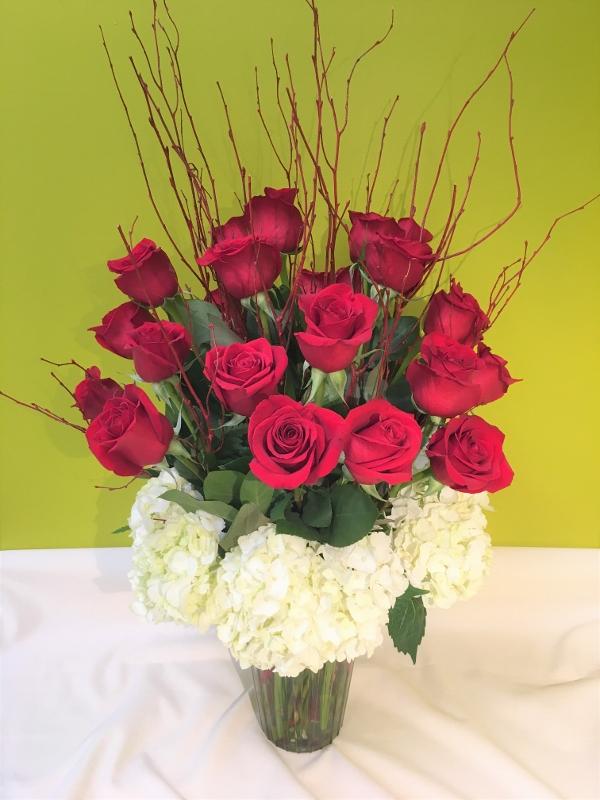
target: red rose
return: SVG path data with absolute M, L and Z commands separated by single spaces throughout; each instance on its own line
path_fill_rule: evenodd
M 207 250 L 197 263 L 202 266 L 211 265 L 226 291 L 236 299 L 242 299 L 269 290 L 280 273 L 282 266 L 280 252 L 270 245 L 262 243 L 250 236 L 240 238 L 223 240 Z
M 154 307 L 162 305 L 165 299 L 174 295 L 178 292 L 178 282 L 176 273 L 167 255 L 151 239 L 142 239 L 132 250 L 128 255 L 122 258 L 107 261 L 109 270 L 120 275 L 115 280 L 117 287 L 131 298 L 141 303 Z
M 234 343 L 230 345 L 213 347 L 206 355 L 204 373 L 211 383 L 212 388 L 220 401 L 228 410 L 248 417 L 260 402 L 275 393 L 287 367 L 288 360 L 284 347 L 272 346 L 264 337 L 244 343 Z
M 442 483 L 456 490 L 468 493 L 495 492 L 510 485 L 514 474 L 505 457 L 502 448 L 505 436 L 499 429 L 477 416 L 463 415 L 452 420 L 434 434 L 430 439 L 427 451 L 434 477 Z
M 191 337 L 187 329 L 178 323 L 163 321 L 158 322 L 147 322 L 136 329 L 132 335 L 133 346 L 132 355 L 136 372 L 145 381 L 156 383 L 166 379 L 181 371 L 180 366 L 189 354 L 191 345 Z
M 462 344 L 472 346 L 480 340 L 483 332 L 489 325 L 489 319 L 480 307 L 473 295 L 464 292 L 460 284 L 452 280 L 449 292 L 439 291 L 434 294 L 430 302 L 424 322 L 424 329 L 426 333 L 439 332 L 451 337 Z
M 298 281 L 298 288 L 300 293 L 305 294 L 313 294 L 333 283 L 348 285 L 356 292 L 360 292 L 361 288 L 361 279 L 360 272 L 356 269 L 351 276 L 351 267 L 347 267 L 339 269 L 335 273 L 334 280 L 331 280 L 330 274 L 326 272 L 319 272 L 307 269 L 302 269 Z
M 302 405 L 285 395 L 276 395 L 261 402 L 254 411 L 249 421 L 248 440 L 253 457 L 249 467 L 254 475 L 272 488 L 293 489 L 304 484 L 313 484 L 330 473 L 337 464 L 341 453 L 344 419 L 332 411 L 313 404 Z
M 226 240 L 240 238 L 251 235 L 263 243 L 272 246 L 279 252 L 292 253 L 297 251 L 302 241 L 304 226 L 300 212 L 294 205 L 297 189 L 286 188 L 280 189 L 265 187 L 264 196 L 253 196 L 246 205 L 242 216 L 233 217 L 223 225 L 213 230 L 213 240 L 218 243 Z
M 132 358 L 132 351 L 133 343 L 131 337 L 135 330 L 145 323 L 153 321 L 152 315 L 145 309 L 132 302 L 126 302 L 107 313 L 102 319 L 102 324 L 88 329 L 95 332 L 95 338 L 100 345 L 110 351 L 126 358 Z
M 106 401 L 111 398 L 122 394 L 123 390 L 119 384 L 110 378 L 101 378 L 99 367 L 93 366 L 85 370 L 85 378 L 75 388 L 73 393 L 76 405 L 86 420 L 91 421 L 101 412 Z
M 221 243 L 228 240 L 244 238 L 250 234 L 250 229 L 246 215 L 232 217 L 225 223 L 221 226 L 216 227 L 212 230 L 213 244 Z
M 444 417 L 452 417 L 462 413 L 479 404 L 481 396 L 481 391 L 477 381 L 478 360 L 474 352 L 469 348 L 442 334 L 430 333 L 421 342 L 421 357 L 409 364 L 406 374 L 416 405 L 424 411 L 432 415 Z
M 399 234 L 398 224 L 395 219 L 372 212 L 361 213 L 350 210 L 349 214 L 352 225 L 349 235 L 349 243 L 350 257 L 353 264 L 364 260 L 365 252 L 367 245 L 375 241 L 377 235 L 386 235 L 393 236 Z
M 304 226 L 300 212 L 294 205 L 297 189 L 288 188 L 276 189 L 265 187 L 264 196 L 255 196 L 251 198 L 246 207 L 246 213 L 253 235 L 259 240 L 269 244 L 282 253 L 292 253 L 297 251 L 302 241 Z
M 371 338 L 373 325 L 378 313 L 378 303 L 362 294 L 352 292 L 350 286 L 339 284 L 333 284 L 313 294 L 303 295 L 298 299 L 298 305 L 305 317 L 307 327 L 305 332 L 295 334 L 302 353 L 311 366 L 329 373 L 344 369 L 351 363 L 361 345 Z
M 390 485 L 412 480 L 412 464 L 421 447 L 422 431 L 412 415 L 400 410 L 384 399 L 375 399 L 353 409 L 349 413 L 345 421 L 345 465 L 358 483 L 373 484 L 384 482 Z
M 122 396 L 111 398 L 106 402 L 102 411 L 91 423 L 85 433 L 91 451 L 103 466 L 118 475 L 125 476 L 138 475 L 145 467 L 159 463 L 165 455 L 173 436 L 173 429 L 167 418 L 156 409 L 146 394 L 137 386 L 131 384 L 124 387 Z
M 481 392 L 479 403 L 486 404 L 495 401 L 504 395 L 511 384 L 520 380 L 512 378 L 506 367 L 507 361 L 499 356 L 492 353 L 491 349 L 481 342 L 478 347 L 477 370 L 476 380 Z
M 374 282 L 391 289 L 407 297 L 418 287 L 425 273 L 426 268 L 433 258 L 432 248 L 423 241 L 407 239 L 402 236 L 386 236 L 378 235 L 375 240 L 366 246 L 365 266 L 369 275 Z

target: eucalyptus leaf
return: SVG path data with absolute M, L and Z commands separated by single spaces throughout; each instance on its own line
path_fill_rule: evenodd
M 224 537 L 220 541 L 220 547 L 224 550 L 229 550 L 234 547 L 241 536 L 254 532 L 262 525 L 267 524 L 269 521 L 254 503 L 245 503 L 237 512 L 233 521 Z
M 405 593 L 397 599 L 394 605 L 389 611 L 388 626 L 388 631 L 397 650 L 410 656 L 414 665 L 416 661 L 417 649 L 425 633 L 426 611 L 421 596 L 427 592 L 409 585 Z
M 331 545 L 339 547 L 347 546 L 358 541 L 371 531 L 378 514 L 377 507 L 368 495 L 357 484 L 349 483 L 339 486 L 335 486 L 331 492 L 332 509 L 333 513 L 328 540 Z
M 204 481 L 203 488 L 203 493 L 206 500 L 218 500 L 230 504 L 238 505 L 240 501 L 240 488 L 244 479 L 244 475 L 240 472 L 232 470 L 216 470 L 208 473 Z
M 233 520 L 237 513 L 236 509 L 226 503 L 216 500 L 199 500 L 179 490 L 169 490 L 160 496 L 161 498 L 177 504 L 187 512 L 192 513 L 198 511 L 204 511 L 229 521 Z
M 252 473 L 248 473 L 245 477 L 240 488 L 240 499 L 242 503 L 254 503 L 262 512 L 266 513 L 272 501 L 275 490 L 258 479 Z
M 184 299 L 181 295 L 177 295 L 164 301 L 163 308 L 171 320 L 180 324 L 190 330 L 195 345 L 209 344 L 226 345 L 240 341 L 239 337 L 230 329 L 224 321 L 218 308 L 212 303 L 196 299 Z

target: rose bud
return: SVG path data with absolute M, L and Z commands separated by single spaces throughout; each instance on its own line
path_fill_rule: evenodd
M 157 383 L 168 378 L 181 371 L 181 366 L 189 354 L 191 345 L 191 336 L 185 327 L 177 323 L 164 321 L 158 322 L 154 321 L 145 323 L 135 330 L 132 335 L 133 348 L 132 355 L 136 372 L 143 381 Z
M 297 251 L 302 241 L 304 226 L 301 214 L 294 205 L 297 189 L 288 188 L 278 189 L 265 187 L 264 196 L 255 196 L 251 198 L 247 205 L 245 213 L 250 229 L 254 236 L 262 242 L 269 244 L 282 253 L 293 253 Z
M 469 348 L 442 334 L 432 333 L 424 337 L 421 346 L 420 358 L 410 363 L 405 374 L 418 408 L 434 416 L 452 417 L 462 413 L 479 404 L 481 400 L 481 390 L 477 382 L 478 359 L 475 353 Z
M 350 258 L 353 263 L 363 261 L 367 245 L 373 243 L 378 235 L 385 235 L 394 236 L 400 234 L 397 221 L 390 217 L 382 216 L 374 212 L 362 213 L 350 211 L 349 216 L 352 224 L 349 236 L 349 242 Z
M 370 277 L 376 283 L 391 289 L 406 297 L 410 295 L 418 286 L 424 277 L 427 265 L 433 260 L 433 254 L 431 248 L 427 243 L 416 240 L 410 240 L 400 236 L 384 236 L 378 235 L 375 241 L 368 244 L 366 249 L 365 266 Z
M 264 483 L 274 488 L 293 489 L 303 485 L 310 485 L 329 474 L 337 464 L 341 453 L 344 419 L 331 410 L 312 404 L 303 405 L 285 395 L 276 395 L 260 402 L 249 419 L 248 442 L 253 458 L 249 465 L 252 473 Z
M 350 286 L 339 284 L 333 284 L 316 293 L 299 297 L 298 305 L 306 320 L 306 331 L 295 334 L 303 355 L 310 365 L 327 373 L 345 369 L 355 357 L 361 344 L 368 342 L 372 335 L 373 326 L 378 313 L 378 303 L 362 294 L 352 292 Z
M 427 449 L 433 475 L 440 482 L 458 491 L 468 493 L 495 492 L 510 485 L 514 474 L 505 457 L 502 449 L 504 434 L 497 428 L 476 415 L 463 415 L 450 421 L 431 437 Z
M 105 404 L 103 409 L 90 424 L 86 432 L 86 437 L 91 451 L 104 467 L 120 476 L 136 476 L 146 467 L 159 463 L 166 454 L 174 434 L 173 429 L 166 417 L 157 410 L 148 397 L 139 387 L 131 384 L 124 387 L 122 396 L 110 398 Z
M 269 245 L 262 243 L 250 236 L 242 238 L 224 240 L 209 248 L 197 262 L 201 266 L 211 266 L 226 291 L 236 299 L 244 299 L 269 290 L 280 273 L 282 265 L 279 251 Z
M 512 378 L 506 367 L 507 361 L 499 356 L 492 353 L 491 349 L 481 342 L 478 347 L 476 381 L 481 391 L 480 404 L 486 404 L 495 401 L 505 394 L 509 386 L 520 380 Z
M 102 378 L 98 366 L 92 366 L 85 370 L 85 378 L 75 388 L 73 392 L 75 403 L 86 420 L 91 421 L 101 412 L 106 401 L 123 393 L 123 389 L 119 384 L 110 378 Z
M 426 333 L 437 332 L 442 333 L 454 339 L 462 344 L 472 346 L 480 340 L 483 332 L 489 325 L 489 320 L 487 316 L 482 310 L 474 296 L 463 291 L 460 283 L 452 280 L 449 292 L 441 290 L 435 293 L 430 302 L 424 322 L 424 329 Z
M 136 301 L 154 307 L 162 305 L 165 299 L 174 295 L 178 292 L 178 282 L 176 273 L 167 255 L 151 239 L 142 239 L 126 257 L 107 261 L 109 270 L 119 275 L 114 281 L 120 290 Z
M 102 319 L 102 324 L 88 329 L 95 332 L 95 338 L 100 345 L 110 351 L 126 358 L 132 358 L 132 349 L 133 343 L 131 337 L 134 331 L 144 323 L 153 321 L 152 315 L 145 309 L 132 302 L 126 302 L 107 313 Z
M 397 408 L 384 399 L 373 399 L 351 410 L 345 420 L 345 465 L 357 482 L 364 484 L 373 484 L 384 482 L 391 485 L 412 480 L 412 465 L 421 447 L 422 431 L 412 415 Z
M 216 346 L 206 353 L 204 373 L 209 380 L 214 393 L 225 408 L 237 414 L 249 416 L 260 402 L 275 393 L 287 367 L 288 361 L 285 349 L 280 346 L 272 346 L 264 337 L 244 343 L 236 343 L 226 346 Z

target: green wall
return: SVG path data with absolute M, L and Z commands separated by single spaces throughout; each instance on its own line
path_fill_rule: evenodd
M 100 47 L 97 24 L 102 22 L 129 94 L 136 97 L 125 57 L 133 47 L 123 0 L 22 1 L 6 5 L 1 34 L 3 121 L 0 127 L 2 259 L 2 388 L 68 414 L 69 399 L 49 377 L 38 356 L 96 364 L 119 380 L 127 379 L 128 363 L 98 349 L 86 329 L 122 299 L 106 270 L 105 260 L 122 252 L 115 228 L 139 215 L 136 233 L 165 241 L 148 204 L 125 122 Z M 496 544 L 587 546 L 597 545 L 597 500 L 592 477 L 597 469 L 597 449 L 592 444 L 599 384 L 597 360 L 592 365 L 597 321 L 599 204 L 565 222 L 527 276 L 522 290 L 491 333 L 490 342 L 524 381 L 513 386 L 505 399 L 485 409 L 484 415 L 507 432 L 507 453 L 517 475 L 512 488 L 495 496 L 491 529 Z M 360 208 L 366 162 L 375 158 L 378 130 L 388 101 L 398 92 L 400 101 L 383 168 L 382 190 L 407 173 L 416 128 L 423 118 L 429 122 L 422 171 L 428 178 L 452 114 L 498 54 L 507 35 L 528 12 L 531 0 L 421 0 L 417 4 L 392 0 L 322 0 L 324 35 L 338 46 L 338 79 L 346 73 L 352 57 L 386 27 L 390 6 L 396 9 L 394 34 L 358 74 L 353 101 L 351 137 L 342 182 Z M 552 218 L 600 189 L 599 47 L 600 5 L 596 0 L 538 0 L 536 13 L 515 45 L 511 61 L 516 84 L 515 131 L 525 202 L 513 224 L 456 267 L 462 283 L 485 300 L 498 267 L 518 256 L 523 240 L 539 241 Z M 255 188 L 281 182 L 256 121 L 253 94 L 253 65 L 267 71 L 270 35 L 292 56 L 302 93 L 310 82 L 308 10 L 302 0 L 171 1 L 183 32 L 183 59 L 193 106 L 216 168 L 228 212 L 236 209 L 231 192 L 235 175 L 214 83 L 219 77 L 227 94 Z M 100 492 L 93 484 L 118 485 L 120 480 L 102 472 L 78 434 L 2 401 L 1 529 L 4 548 L 87 546 L 126 544 L 128 539 L 109 533 L 123 523 L 134 491 Z M 463 183 L 478 128 L 483 136 L 481 171 L 459 241 L 467 242 L 511 206 L 512 184 L 506 145 L 506 75 L 500 72 L 465 118 L 443 178 L 445 190 L 453 179 Z M 150 1 L 131 0 L 135 12 L 145 21 Z M 170 221 L 177 219 L 166 189 L 160 193 Z M 160 162 L 155 149 L 148 150 L 153 173 Z M 62 376 L 74 383 L 77 372 Z

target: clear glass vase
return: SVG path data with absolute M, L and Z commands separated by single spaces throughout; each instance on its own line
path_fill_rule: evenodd
M 283 677 L 270 670 L 249 669 L 252 681 L 250 695 L 257 718 L 266 737 L 278 747 L 293 752 L 311 752 L 329 745 L 340 731 L 344 716 L 352 673 L 353 662 L 328 662 L 316 673 L 307 669 L 295 677 Z

